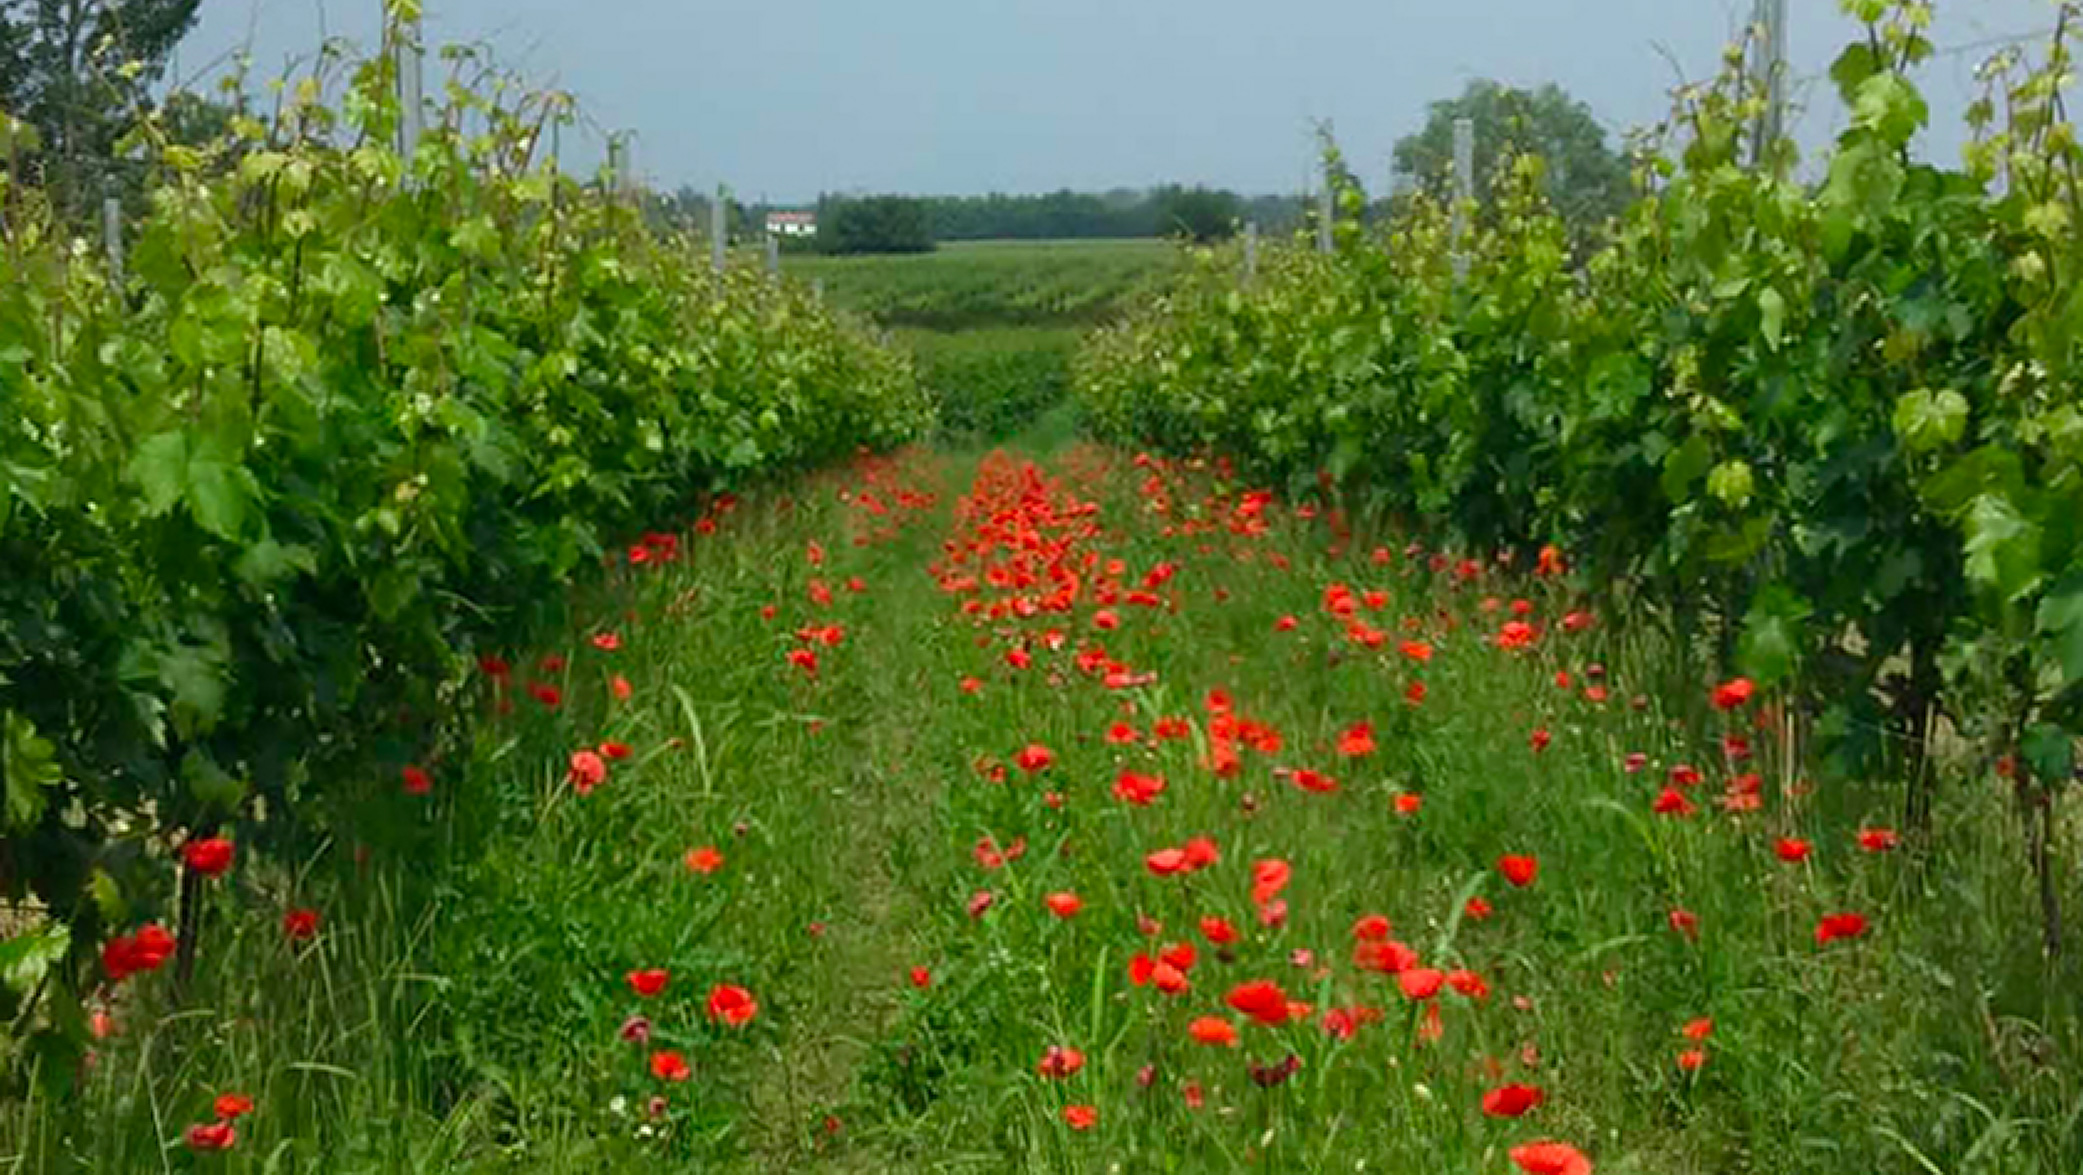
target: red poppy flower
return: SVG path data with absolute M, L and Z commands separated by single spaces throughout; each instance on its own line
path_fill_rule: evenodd
M 285 937 L 293 941 L 306 941 L 315 937 L 320 921 L 320 915 L 318 911 L 306 908 L 298 908 L 287 911 L 283 916 L 282 927 Z
M 1365 942 L 1385 941 L 1389 936 L 1392 928 L 1389 919 L 1379 914 L 1367 914 L 1359 918 L 1352 927 L 1354 939 Z
M 1130 745 L 1139 741 L 1140 736 L 1134 727 L 1125 722 L 1116 722 L 1110 726 L 1105 736 L 1105 740 L 1111 745 Z
M 662 968 L 632 970 L 626 975 L 626 980 L 631 989 L 640 997 L 653 997 L 663 991 L 669 981 L 669 972 Z
M 1397 972 L 1398 985 L 1408 999 L 1415 1001 L 1429 1000 L 1435 997 L 1445 981 L 1444 973 L 1430 968 L 1410 967 Z
M 683 864 L 689 871 L 706 876 L 712 874 L 722 867 L 725 861 L 724 857 L 714 846 L 702 846 L 689 850 L 683 859 Z
M 1066 1106 L 1062 1112 L 1063 1119 L 1071 1130 L 1082 1132 L 1092 1129 L 1098 1122 L 1098 1111 L 1091 1105 L 1074 1104 Z
M 793 665 L 804 671 L 807 676 L 815 677 L 819 667 L 819 659 L 815 650 L 807 648 L 790 649 L 786 659 Z
M 1491 1117 L 1516 1118 L 1541 1105 L 1544 1100 L 1544 1092 L 1539 1087 L 1515 1083 L 1505 1085 L 1486 1091 L 1480 1100 L 1483 1113 Z
M 1427 688 L 1424 682 L 1418 681 L 1412 681 L 1406 689 L 1405 694 L 1405 699 L 1407 703 L 1414 706 L 1422 704 L 1427 696 Z
M 1372 754 L 1378 749 L 1371 723 L 1361 720 L 1342 732 L 1337 742 L 1336 749 L 1338 754 L 1348 757 L 1359 757 Z
M 1683 1050 L 1677 1055 L 1676 1062 L 1680 1070 L 1688 1073 L 1695 1072 L 1704 1066 L 1707 1056 L 1705 1050 L 1694 1048 Z
M 1434 654 L 1434 647 L 1428 642 L 1417 640 L 1405 640 L 1399 646 L 1401 653 L 1408 659 L 1416 663 L 1422 664 L 1429 663 Z
M 118 983 L 133 974 L 155 971 L 174 953 L 177 943 L 173 936 L 155 923 L 146 925 L 134 935 L 113 937 L 104 944 L 102 955 L 104 968 L 112 983 Z
M 1211 945 L 1220 946 L 1229 945 L 1238 941 L 1240 936 L 1234 926 L 1226 919 L 1216 916 L 1203 916 L 1199 921 L 1199 928 L 1203 936 Z
M 1051 1045 L 1037 1064 L 1037 1072 L 1044 1077 L 1055 1079 L 1065 1079 L 1077 1073 L 1085 1065 L 1085 1055 L 1077 1049 Z
M 1552 735 L 1547 728 L 1541 727 L 1534 730 L 1529 736 L 1529 745 L 1536 754 L 1545 751 L 1552 741 Z
M 1190 871 L 1199 869 L 1219 862 L 1219 850 L 1214 840 L 1205 836 L 1190 838 L 1182 848 L 1185 868 Z
M 199 1152 L 218 1152 L 230 1150 L 236 1142 L 236 1131 L 231 1122 L 221 1122 L 191 1125 L 185 1135 L 186 1145 L 192 1150 Z
M 1286 994 L 1277 984 L 1267 980 L 1253 980 L 1234 986 L 1225 997 L 1226 1004 L 1234 1010 L 1266 1025 L 1277 1026 L 1286 1022 L 1289 1017 L 1289 1005 Z
M 426 795 L 431 791 L 432 783 L 429 774 L 420 767 L 407 765 L 401 769 L 404 792 L 409 795 Z
M 1898 834 L 1890 828 L 1864 828 L 1857 833 L 1857 841 L 1862 849 L 1870 853 L 1881 853 L 1894 850 L 1899 844 Z
M 1511 1159 L 1526 1175 L 1592 1175 L 1593 1168 L 1588 1158 L 1571 1145 L 1554 1141 L 1542 1140 L 1515 1147 L 1508 1152 Z
M 1254 904 L 1264 906 L 1286 888 L 1292 878 L 1292 868 L 1286 861 L 1278 859 L 1267 859 L 1254 862 L 1252 869 L 1253 882 L 1251 896 Z
M 537 702 L 546 708 L 555 709 L 561 705 L 562 691 L 556 686 L 539 682 L 532 682 L 528 687 L 528 692 Z
M 1363 971 L 1378 971 L 1384 975 L 1399 975 L 1419 964 L 1419 953 L 1391 938 L 1391 940 L 1361 940 L 1352 946 L 1352 965 Z
M 1028 774 L 1035 774 L 1049 767 L 1054 762 L 1054 755 L 1048 748 L 1039 744 L 1029 744 L 1021 749 L 1014 757 L 1015 765 Z
M 251 1098 L 237 1093 L 226 1093 L 218 1096 L 213 1103 L 213 1110 L 217 1118 L 223 1122 L 230 1122 L 253 1112 L 255 1105 Z
M 735 1027 L 742 1026 L 752 1020 L 758 1011 L 758 1005 L 749 991 L 742 987 L 721 983 L 712 988 L 705 1003 L 709 1019 Z
M 1338 789 L 1337 781 L 1328 775 L 1307 768 L 1295 768 L 1288 773 L 1290 781 L 1296 786 L 1304 790 L 1320 794 L 1335 793 Z
M 1194 1019 L 1188 1026 L 1189 1035 L 1195 1042 L 1205 1045 L 1223 1047 L 1235 1045 L 1238 1036 L 1235 1027 L 1228 1019 L 1212 1016 L 1204 1016 Z
M 1468 920 L 1479 921 L 1487 920 L 1493 913 L 1492 904 L 1480 896 L 1473 896 L 1464 904 L 1464 915 Z
M 1283 615 L 1276 620 L 1273 631 L 1283 633 L 1291 631 L 1297 628 L 1299 623 L 1298 618 L 1292 615 Z
M 1538 860 L 1533 855 L 1509 854 L 1500 857 L 1497 862 L 1497 868 L 1507 882 L 1515 887 L 1524 888 L 1532 885 L 1536 879 L 1538 871 Z
M 989 891 L 978 891 L 967 901 L 966 910 L 970 918 L 975 919 L 979 918 L 991 907 L 995 900 L 995 896 Z
M 1073 917 L 1082 909 L 1082 901 L 1075 893 L 1067 892 L 1049 893 L 1044 900 L 1047 907 L 1057 918 L 1067 919 Z
M 1860 913 L 1837 913 L 1824 916 L 1819 922 L 1814 933 L 1816 943 L 1820 946 L 1842 939 L 1857 939 L 1864 936 L 1868 929 L 1868 920 Z
M 598 752 L 604 759 L 617 762 L 627 760 L 633 754 L 633 750 L 628 744 L 616 741 L 607 741 L 599 745 Z
M 1774 851 L 1779 860 L 1788 863 L 1800 863 L 1808 857 L 1813 849 L 1811 843 L 1805 839 L 1791 838 L 1780 838 L 1775 842 Z
M 1499 648 L 1507 650 L 1517 650 L 1530 647 L 1535 641 L 1537 633 L 1533 626 L 1523 621 L 1516 620 L 1504 623 L 1495 640 Z
M 235 855 L 233 842 L 221 837 L 193 838 L 185 843 L 182 850 L 183 860 L 188 869 L 204 876 L 213 877 L 220 876 L 230 868 Z
M 1397 792 L 1392 801 L 1394 810 L 1400 815 L 1410 816 L 1418 814 L 1423 805 L 1423 797 L 1417 793 L 1405 792 Z
M 916 966 L 910 969 L 908 978 L 912 987 L 919 990 L 924 990 L 930 987 L 932 979 L 930 970 L 923 966 Z
M 1689 1021 L 1681 1028 L 1680 1033 L 1686 1039 L 1697 1042 L 1707 1039 L 1712 1033 L 1714 1029 L 1714 1022 L 1711 1018 L 1701 1017 Z
M 1032 655 L 1023 648 L 1013 648 L 1005 654 L 1005 661 L 1009 667 L 1018 670 L 1024 670 L 1032 666 Z
M 1738 677 L 1715 687 L 1711 694 L 1711 702 L 1715 709 L 1726 712 L 1740 708 L 1751 701 L 1755 692 L 1755 685 L 1750 679 Z
M 1691 815 L 1696 811 L 1695 807 L 1679 789 L 1667 786 L 1654 801 L 1652 808 L 1656 814 L 1683 818 Z
M 1151 874 L 1159 876 L 1167 876 L 1180 872 L 1185 868 L 1186 858 L 1183 850 L 1176 848 L 1166 848 L 1149 853 L 1145 859 L 1146 867 Z
M 1690 939 L 1697 939 L 1698 935 L 1699 920 L 1697 915 L 1685 908 L 1675 908 L 1668 912 L 1668 923 L 1674 931 Z
M 649 1059 L 649 1068 L 655 1078 L 672 1083 L 683 1083 L 691 1077 L 691 1070 L 681 1053 L 675 1050 L 663 1050 L 653 1053 Z
M 613 632 L 602 632 L 594 635 L 591 639 L 592 645 L 597 649 L 607 652 L 613 652 L 620 649 L 622 644 L 620 636 Z
M 1159 719 L 1153 726 L 1152 733 L 1154 738 L 1162 741 L 1182 739 L 1189 736 L 1191 729 L 1190 725 L 1184 718 L 1168 717 Z
M 608 773 L 606 762 L 594 751 L 589 749 L 575 752 L 571 755 L 567 777 L 581 796 L 589 795 L 591 791 L 606 780 Z
M 1472 1000 L 1481 1001 L 1487 999 L 1490 993 L 1490 987 L 1479 973 L 1463 969 L 1447 971 L 1445 978 L 1446 984 L 1460 994 Z
M 1147 806 L 1166 789 L 1166 780 L 1160 775 L 1146 774 L 1124 769 L 1117 778 L 1112 792 L 1116 798 L 1136 806 Z

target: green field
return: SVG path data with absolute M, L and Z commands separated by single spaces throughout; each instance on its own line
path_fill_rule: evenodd
M 1089 326 L 1110 320 L 1139 288 L 1176 267 L 1179 247 L 1163 240 L 952 242 L 926 254 L 852 257 L 793 255 L 783 259 L 786 275 L 822 283 L 829 299 L 841 307 L 867 314 L 886 325 L 945 331 L 1004 326 Z
M 920 377 L 938 407 L 944 436 L 986 440 L 1007 438 L 1067 395 L 1071 359 L 1084 332 L 1115 319 L 1140 291 L 1178 270 L 1183 251 L 1167 240 L 1121 241 L 1024 241 L 952 243 L 926 254 L 850 257 L 791 255 L 783 261 L 786 276 L 820 283 L 830 304 L 864 314 L 894 331 L 916 358 Z

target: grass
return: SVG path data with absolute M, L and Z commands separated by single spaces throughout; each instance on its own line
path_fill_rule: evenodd
M 1508 1149 L 1540 1137 L 1580 1146 L 1602 1173 L 2046 1173 L 2083 1170 L 2075 963 L 2042 961 L 2014 822 L 1993 779 L 1950 778 L 1929 833 L 1872 853 L 1856 837 L 1897 808 L 1899 784 L 1818 775 L 1767 698 L 1720 714 L 1671 637 L 1643 618 L 1606 613 L 1596 585 L 1445 565 L 1338 541 L 1322 519 L 1271 505 L 1261 521 L 1200 474 L 1135 467 L 1124 455 L 1052 447 L 1043 470 L 966 453 L 873 464 L 747 501 L 668 565 L 621 569 L 573 595 L 570 631 L 514 655 L 518 679 L 554 652 L 563 704 L 501 706 L 489 680 L 458 701 L 458 741 L 431 800 L 373 800 L 370 845 L 341 845 L 288 873 L 249 861 L 214 886 L 198 976 L 178 1000 L 164 974 L 131 981 L 110 1007 L 119 1029 L 71 1092 L 19 1100 L 0 1119 L 0 1158 L 32 1171 L 1264 1170 L 1514 1172 Z M 1356 966 L 1354 925 L 1371 913 L 1432 967 L 1479 973 L 1490 994 L 1408 999 L 1395 978 Z M 256 1099 L 230 1153 L 191 1155 L 180 1137 L 225 1090 Z M 1262 978 L 1311 1010 L 1275 1028 L 1230 1010 L 1225 995 Z M 1189 992 L 1133 984 L 1130 959 L 1192 943 Z M 1208 704 L 1216 689 L 1259 729 L 1231 775 L 1209 769 L 1225 721 Z M 614 740 L 633 750 L 589 796 L 566 780 L 571 753 Z M 1547 1100 L 1518 1121 L 1482 1114 L 1482 1093 L 1511 1080 L 1541 1087 Z M 1221 859 L 1188 875 L 1153 876 L 1146 857 L 1205 835 Z M 760 1004 L 749 1024 L 716 1024 L 704 1007 L 716 984 L 744 985 Z M 1651 807 L 1679 764 L 1699 769 L 1686 817 Z M 1872 920 L 1865 937 L 1818 946 L 1817 920 L 1847 910 Z M 292 903 L 324 912 L 315 941 L 286 943 L 278 923 Z M 1542 632 L 1518 652 L 1495 641 L 1517 598 Z M 1168 781 L 1148 807 L 1115 798 L 1125 768 Z M 1699 1070 L 1681 1070 L 1682 1025 L 1711 1017 Z M 1538 879 L 1517 889 L 1495 867 L 1503 853 L 1537 855 Z M 1230 1023 L 1237 1046 L 1195 1044 L 1187 1025 L 1202 1016 Z M 1756 773 L 1759 811 L 1723 811 L 1725 787 Z M 1082 1052 L 1082 1068 L 1056 1079 L 1036 1071 L 1052 1045 Z M 648 1060 L 670 1048 L 693 1069 L 685 1084 L 655 1079 Z M 671 973 L 661 995 L 638 997 L 625 976 L 655 966 Z M 1252 893 L 1260 861 L 1292 870 L 1279 893 Z M 1327 586 L 1360 592 L 1351 622 L 1327 611 Z M 1069 426 L 1052 412 L 1026 443 L 1055 446 Z M 1341 735 L 1371 722 L 1373 751 L 1341 754 Z M 1781 836 L 1814 843 L 1800 865 L 1774 855 Z M 708 876 L 682 862 L 704 845 L 725 858 Z M 1292 768 L 1328 773 L 1336 791 L 1297 787 Z M 1349 1040 L 1323 1028 L 1334 1007 L 1358 1022 Z M 1074 575 L 1078 595 L 1063 612 L 1044 605 Z M 1074 918 L 1048 911 L 1052 892 L 1082 899 Z M 647 1045 L 622 1039 L 633 1015 L 649 1020 Z M 1233 924 L 1236 942 L 1211 942 L 1206 918 Z M 1095 1108 L 1089 1131 L 1065 1122 L 1069 1106 Z M 1053 754 L 1033 772 L 1017 762 L 1029 745 Z M 1184 738 L 1155 738 L 1160 719 L 1183 720 Z M 786 659 L 811 647 L 814 675 Z

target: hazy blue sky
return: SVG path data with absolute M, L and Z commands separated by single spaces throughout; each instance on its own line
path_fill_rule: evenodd
M 636 130 L 639 171 L 658 185 L 731 183 L 741 195 L 796 201 L 830 189 L 961 193 L 1139 186 L 1172 179 L 1258 191 L 1295 190 L 1310 160 L 1311 120 L 1329 118 L 1351 160 L 1374 187 L 1383 183 L 1393 142 L 1419 124 L 1425 104 L 1483 76 L 1525 85 L 1553 80 L 1587 102 L 1614 130 L 1654 120 L 1665 110 L 1675 62 L 1692 78 L 1712 72 L 1721 46 L 1748 16 L 1751 0 L 1321 0 L 1283 3 L 1195 0 L 427 0 L 429 39 L 483 41 L 530 76 L 572 89 L 599 125 Z M 377 41 L 379 0 L 203 0 L 200 25 L 182 50 L 178 68 L 191 75 L 249 40 L 261 73 L 318 45 L 322 29 L 368 47 Z M 2052 0 L 1938 0 L 1938 45 L 1963 46 L 2051 27 Z M 1929 153 L 1953 162 L 1980 49 L 1941 54 L 1922 80 L 1935 109 Z M 1819 79 L 1851 30 L 1834 0 L 1789 0 L 1791 55 L 1797 77 Z M 1805 144 L 1824 144 L 1841 118 L 1826 79 L 1796 87 L 1812 108 L 1799 126 Z

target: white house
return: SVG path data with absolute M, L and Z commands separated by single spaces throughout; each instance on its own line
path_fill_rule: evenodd
M 815 211 L 771 211 L 766 214 L 765 230 L 770 236 L 785 237 L 813 237 L 818 232 Z

